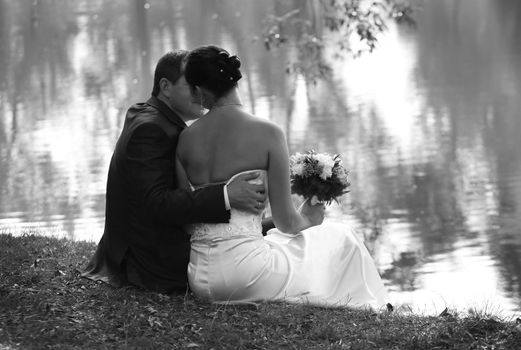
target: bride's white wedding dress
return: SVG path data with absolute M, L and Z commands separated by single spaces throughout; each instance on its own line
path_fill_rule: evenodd
M 261 216 L 232 209 L 230 223 L 214 224 L 197 223 L 186 227 L 191 236 L 191 252 L 188 273 L 190 288 L 197 296 L 213 302 L 228 303 L 244 303 L 269 300 L 274 300 L 334 307 L 380 307 L 386 304 L 386 291 L 372 258 L 363 243 L 347 224 L 325 222 L 321 225 L 309 228 L 295 235 L 284 234 L 275 229 L 270 230 L 267 236 L 262 236 Z M 266 182 L 266 171 L 262 170 L 263 176 L 256 180 Z

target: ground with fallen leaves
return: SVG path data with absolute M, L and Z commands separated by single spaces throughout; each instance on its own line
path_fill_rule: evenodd
M 0 234 L 0 349 L 207 349 L 458 349 L 521 349 L 521 320 L 507 320 L 477 312 L 460 315 L 448 309 L 436 317 L 412 314 L 398 307 L 393 312 L 385 311 L 377 312 L 340 309 L 329 309 L 281 303 L 266 303 L 248 306 L 217 306 L 198 301 L 190 295 L 166 295 L 141 291 L 134 288 L 116 289 L 78 277 L 79 273 L 95 250 L 95 244 L 28 234 L 16 237 L 8 234 Z

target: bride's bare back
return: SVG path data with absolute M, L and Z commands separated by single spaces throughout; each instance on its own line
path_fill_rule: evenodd
M 193 186 L 210 183 L 221 182 L 228 180 L 232 176 L 242 171 L 257 169 L 268 169 L 269 161 L 269 144 L 276 127 L 272 124 L 255 117 L 245 112 L 239 106 L 231 105 L 216 108 L 189 127 L 181 135 L 178 147 L 178 155 Z

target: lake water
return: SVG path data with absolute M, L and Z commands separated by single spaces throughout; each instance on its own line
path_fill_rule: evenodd
M 268 51 L 258 39 L 269 13 L 283 14 L 291 9 L 292 1 L 223 0 L 214 2 L 190 0 L 80 1 L 50 0 L 18 1 L 0 0 L 0 199 L 0 232 L 21 232 L 29 228 L 72 238 L 98 241 L 102 234 L 106 175 L 113 147 L 120 131 L 125 111 L 130 104 L 148 98 L 155 61 L 170 48 L 192 48 L 213 42 L 238 54 L 243 63 L 242 93 L 247 108 L 259 116 L 273 121 L 285 128 L 291 152 L 313 149 L 340 154 L 351 172 L 351 192 L 327 211 L 328 218 L 351 222 L 363 233 L 389 288 L 394 304 L 409 304 L 415 310 L 430 313 L 441 312 L 446 305 L 465 311 L 471 308 L 483 309 L 509 316 L 521 313 L 521 65 L 521 2 L 514 0 L 456 0 L 418 1 L 417 28 L 391 26 L 374 53 L 355 59 L 331 60 L 333 78 L 314 83 L 302 77 L 284 73 L 288 62 L 297 57 L 292 47 Z

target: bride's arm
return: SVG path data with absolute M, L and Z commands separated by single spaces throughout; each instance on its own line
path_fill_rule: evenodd
M 296 233 L 309 227 L 320 224 L 323 218 L 323 208 L 319 205 L 314 208 L 309 209 L 311 215 L 302 216 L 295 207 L 291 197 L 290 179 L 289 156 L 286 139 L 284 133 L 279 127 L 272 125 L 269 131 L 270 135 L 268 139 L 268 184 L 269 199 L 272 211 L 272 215 L 275 226 L 281 231 L 287 233 Z

